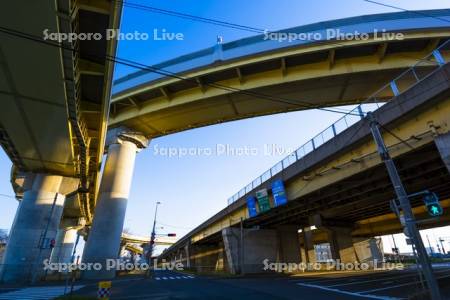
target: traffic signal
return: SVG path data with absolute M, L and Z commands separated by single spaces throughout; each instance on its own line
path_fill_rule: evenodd
M 434 193 L 433 192 L 430 192 L 426 193 L 423 199 L 429 215 L 434 217 L 439 216 L 443 214 L 443 209 L 440 204 L 438 196 Z

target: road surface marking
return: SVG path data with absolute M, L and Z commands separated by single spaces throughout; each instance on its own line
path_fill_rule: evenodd
M 396 300 L 401 298 L 398 298 L 384 296 L 380 296 L 368 294 L 362 294 L 359 292 L 353 292 L 345 291 L 333 288 L 328 288 L 330 287 L 316 285 L 303 283 L 297 283 L 297 285 L 325 290 L 348 295 L 357 296 L 367 298 L 385 300 Z
M 170 279 L 172 280 L 176 278 L 169 276 L 169 280 Z
M 364 284 L 367 283 L 380 281 L 385 280 L 393 279 L 411 277 L 415 277 L 419 275 L 415 272 L 411 274 L 406 274 L 399 276 L 392 276 L 382 277 L 377 279 L 373 279 L 360 281 L 348 282 L 344 283 L 340 283 L 331 285 L 327 285 L 327 287 L 338 287 L 352 285 Z M 447 272 L 450 270 L 440 270 L 442 271 L 434 272 L 435 274 L 440 273 Z
M 326 275 L 343 275 L 347 276 L 350 274 L 357 274 L 356 278 L 357 277 L 370 277 L 374 274 L 380 274 L 378 273 L 384 274 L 382 273 L 386 274 L 386 271 L 377 271 L 371 270 L 367 271 L 327 271 L 319 273 L 309 274 L 306 273 L 308 272 L 303 273 L 300 275 L 293 276 L 293 278 L 297 278 L 289 281 L 296 282 L 304 282 L 306 281 L 310 283 L 316 283 L 321 282 L 332 281 L 338 279 L 345 278 L 343 277 L 321 277 L 319 276 Z M 392 272 L 394 271 L 390 271 L 388 272 Z M 307 278 L 302 278 L 305 277 Z
M 410 282 L 387 287 L 374 289 L 365 291 L 361 291 L 360 293 L 367 293 L 374 292 L 391 289 L 404 286 L 415 285 L 419 283 L 418 281 L 412 281 L 414 282 Z M 450 277 L 450 275 L 446 275 L 444 276 L 438 277 L 435 279 L 439 279 L 446 278 Z
M 165 277 L 161 277 L 164 279 L 162 280 L 167 280 L 169 278 Z
M 156 280 L 160 280 L 160 278 L 159 277 L 155 277 Z
M 0 299 L 5 300 L 13 300 L 18 299 L 23 300 L 27 299 L 28 300 L 43 300 L 52 299 L 60 296 L 64 294 L 65 286 L 47 286 L 43 287 L 36 287 L 26 288 L 0 294 Z M 82 288 L 85 285 L 78 285 L 73 287 L 74 291 Z

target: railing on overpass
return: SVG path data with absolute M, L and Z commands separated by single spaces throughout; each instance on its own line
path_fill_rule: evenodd
M 287 156 L 228 199 L 228 205 L 233 203 L 263 183 L 269 180 L 286 168 L 316 149 L 362 119 L 367 113 L 375 110 L 396 96 L 409 89 L 444 65 L 449 61 L 442 53 L 443 50 L 450 50 L 450 40 L 448 40 L 441 45 L 429 54 L 371 95 L 367 99 L 347 113 L 342 117 Z

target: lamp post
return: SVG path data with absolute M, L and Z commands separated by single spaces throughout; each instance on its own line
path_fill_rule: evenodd
M 159 205 L 162 203 L 158 201 L 159 202 L 156 202 L 155 212 L 153 226 L 151 234 L 149 248 L 148 247 L 147 257 L 149 265 L 151 264 L 151 258 L 153 253 L 155 240 L 156 236 L 156 222 L 158 206 Z

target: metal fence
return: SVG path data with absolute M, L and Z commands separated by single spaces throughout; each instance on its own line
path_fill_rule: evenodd
M 310 153 L 365 117 L 368 112 L 374 111 L 396 96 L 404 92 L 449 62 L 442 53 L 450 50 L 450 40 L 447 41 L 434 50 L 429 54 L 371 95 L 364 101 L 328 127 L 308 141 L 254 180 L 228 199 L 228 205 L 233 203 L 263 183 L 269 180 L 286 168 Z

